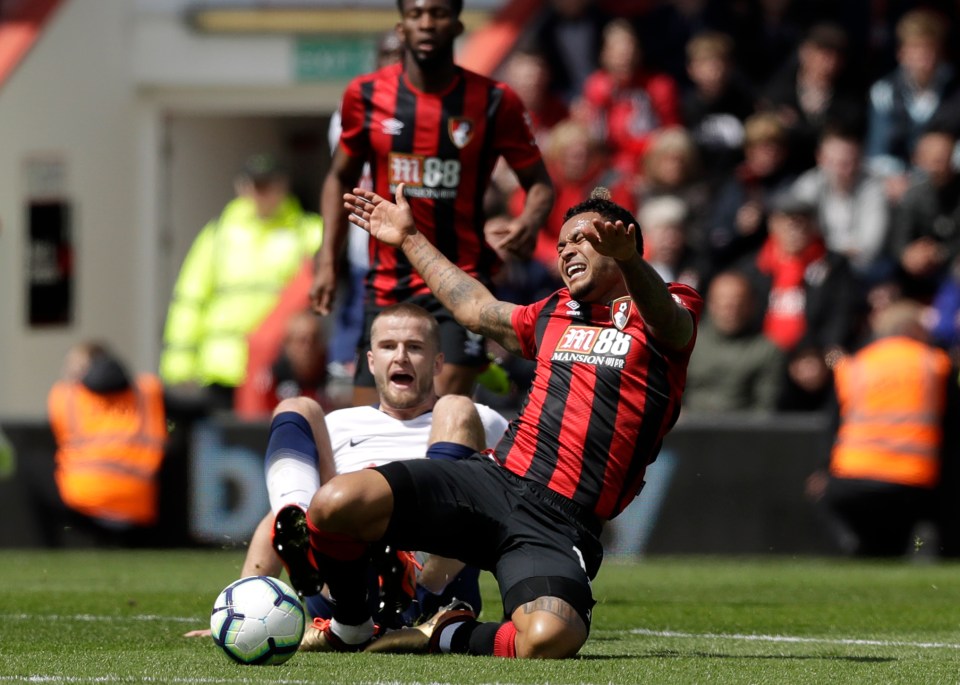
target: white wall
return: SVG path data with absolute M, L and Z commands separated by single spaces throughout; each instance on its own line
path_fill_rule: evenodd
M 57 376 L 64 351 L 77 339 L 93 337 L 107 340 L 131 357 L 131 362 L 139 362 L 133 342 L 143 322 L 132 305 L 139 287 L 135 261 L 139 236 L 136 221 L 136 187 L 135 105 L 129 65 L 129 35 L 125 30 L 125 0 L 64 1 L 31 52 L 0 89 L 0 294 L 0 416 L 42 417 L 46 392 Z M 35 155 L 52 155 L 63 160 L 66 170 L 65 194 L 72 204 L 76 267 L 74 325 L 69 328 L 26 329 L 26 290 L 24 265 L 26 246 L 24 160 Z

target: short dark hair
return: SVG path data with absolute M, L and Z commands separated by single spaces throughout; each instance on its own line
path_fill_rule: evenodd
M 463 0 L 449 0 L 451 11 L 455 17 L 459 17 L 463 9 Z M 401 16 L 404 12 L 404 0 L 397 0 L 397 6 Z
M 612 201 L 610 191 L 603 187 L 597 187 L 591 193 L 589 199 L 579 203 L 568 209 L 563 216 L 564 223 L 576 215 L 588 213 L 598 213 L 602 219 L 612 222 L 622 221 L 625 226 L 632 224 L 636 227 L 635 236 L 638 253 L 643 254 L 643 239 L 639 222 L 627 209 Z
M 441 351 L 441 343 L 439 330 L 439 326 L 434 316 L 425 309 L 419 305 L 407 302 L 401 302 L 387 306 L 376 315 L 371 323 L 371 342 L 372 340 L 372 331 L 373 323 L 382 318 L 390 317 L 411 318 L 424 321 L 427 325 L 427 341 L 434 345 L 437 352 Z

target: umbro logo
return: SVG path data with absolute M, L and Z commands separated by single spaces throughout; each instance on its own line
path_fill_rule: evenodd
M 404 122 L 392 117 L 382 121 L 381 124 L 383 134 L 393 136 L 400 135 L 404 126 Z
M 368 440 L 373 438 L 375 436 L 364 436 L 357 438 L 350 438 L 350 447 L 354 447 Z
M 570 301 L 566 303 L 568 310 L 568 315 L 572 317 L 578 317 L 582 316 L 582 312 L 580 310 L 581 304 L 577 301 Z

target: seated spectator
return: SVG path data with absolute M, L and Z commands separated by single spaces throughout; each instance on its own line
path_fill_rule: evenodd
M 515 91 L 529 115 L 530 128 L 541 150 L 546 148 L 551 130 L 558 124 L 568 118 L 569 110 L 566 102 L 550 89 L 551 73 L 551 65 L 538 47 L 522 45 L 508 57 L 503 70 L 503 81 Z M 493 174 L 493 187 L 491 194 L 496 196 L 494 202 L 499 202 L 504 197 L 509 197 L 520 187 L 518 179 L 502 156 L 496 163 Z
M 727 182 L 718 189 L 707 228 L 707 251 L 712 270 L 722 270 L 744 255 L 759 248 L 766 238 L 766 222 L 768 205 L 772 197 L 789 189 L 796 177 L 786 168 L 787 152 L 787 138 L 785 129 L 777 116 L 771 113 L 759 113 L 751 116 L 745 124 L 744 159 Z
M 912 184 L 894 210 L 890 234 L 890 252 L 899 258 L 899 277 L 906 296 L 929 302 L 945 277 L 950 263 L 960 252 L 960 178 L 951 161 L 957 139 L 947 132 L 929 131 L 920 138 L 915 153 L 915 165 L 918 171 Z
M 643 66 L 642 49 L 637 34 L 627 20 L 614 20 L 604 30 L 599 69 L 589 76 L 584 85 L 582 100 L 572 108 L 576 117 L 588 122 L 602 140 L 606 140 L 611 149 L 614 165 L 627 174 L 635 168 L 635 160 L 644 154 L 654 132 L 663 127 L 679 124 L 679 98 L 675 81 L 667 75 L 646 70 Z
M 755 110 L 756 95 L 753 86 L 735 71 L 733 63 L 733 41 L 725 34 L 711 31 L 698 34 L 687 43 L 687 70 L 691 84 L 682 97 L 682 118 L 696 143 L 708 173 L 713 178 L 725 177 L 740 160 L 744 137 L 744 122 Z
M 531 130 L 541 148 L 545 145 L 547 135 L 552 128 L 569 116 L 568 106 L 562 99 L 550 90 L 551 65 L 542 51 L 534 47 L 522 46 L 509 56 L 504 67 L 503 81 L 515 91 L 530 116 L 531 122 Z
M 888 276 L 892 268 L 891 260 L 885 253 L 890 221 L 889 210 L 882 179 L 868 171 L 862 163 L 862 146 L 860 138 L 849 129 L 828 126 L 821 139 L 816 152 L 817 166 L 801 175 L 790 191 L 804 201 L 816 206 L 818 222 L 829 249 L 846 256 L 859 277 L 868 284 L 876 283 Z
M 520 41 L 536 41 L 551 66 L 551 91 L 568 103 L 582 94 L 584 82 L 597 67 L 597 57 L 600 52 L 603 28 L 611 18 L 592 0 L 548 0 L 543 11 Z
M 956 357 L 960 357 L 960 257 L 954 257 L 947 274 L 938 287 L 929 310 L 925 322 L 930 331 L 932 342 L 947 350 Z
M 871 169 L 888 179 L 887 187 L 888 197 L 892 203 L 897 203 L 908 185 L 906 175 L 920 136 L 941 105 L 957 88 L 957 80 L 953 68 L 943 54 L 944 42 L 948 26 L 942 16 L 928 9 L 922 8 L 910 11 L 901 18 L 896 28 L 899 46 L 897 52 L 897 68 L 891 73 L 875 82 L 870 89 L 868 107 L 868 133 L 865 148 L 865 154 Z
M 556 126 L 550 136 L 547 147 L 543 150 L 544 160 L 554 184 L 555 199 L 552 210 L 545 224 L 538 233 L 533 258 L 548 269 L 553 278 L 558 280 L 556 243 L 563 220 L 564 208 L 580 203 L 596 186 L 603 186 L 611 189 L 614 201 L 629 207 L 633 206 L 632 199 L 620 173 L 609 166 L 609 158 L 603 145 L 583 123 L 572 120 L 568 120 Z M 509 206 L 510 212 L 515 217 L 523 207 L 524 193 L 521 188 L 514 193 Z
M 863 119 L 864 109 L 858 88 L 845 77 L 847 38 L 844 30 L 837 25 L 822 23 L 811 28 L 797 49 L 797 59 L 784 67 L 767 85 L 761 100 L 762 106 L 778 115 L 787 130 L 790 143 L 790 164 L 797 172 L 807 169 L 814 164 L 813 151 L 827 123 L 838 122 L 851 126 L 860 126 Z
M 889 557 L 905 555 L 911 548 L 917 522 L 936 518 L 935 489 L 940 481 L 944 427 L 955 420 L 956 382 L 948 355 L 929 345 L 921 321 L 922 306 L 905 300 L 882 310 L 872 321 L 874 340 L 854 355 L 843 359 L 835 368 L 839 423 L 827 471 L 816 473 L 808 480 L 807 493 L 816 500 L 822 499 L 836 519 L 852 538 L 849 551 L 860 556 Z
M 784 355 L 756 326 L 757 303 L 749 282 L 743 274 L 728 270 L 716 276 L 709 286 L 705 303 L 705 315 L 698 330 L 698 340 L 689 364 L 683 406 L 685 411 L 704 412 L 746 411 L 755 412 L 772 412 L 776 407 L 784 372 Z
M 159 504 L 159 474 L 167 438 L 167 429 L 164 390 L 159 378 L 151 374 L 130 375 L 121 362 L 102 343 L 88 342 L 73 346 L 66 355 L 63 374 L 48 395 L 49 422 L 57 444 L 54 476 L 60 500 L 47 515 L 68 529 L 77 528 L 95 543 L 114 546 L 143 546 L 152 543 L 158 520 Z M 52 534 L 58 538 L 61 530 Z
M 740 262 L 760 299 L 760 317 L 764 334 L 786 353 L 803 346 L 818 348 L 826 353 L 848 349 L 855 339 L 863 293 L 845 257 L 828 250 L 817 225 L 815 207 L 785 192 L 772 203 L 769 224 L 769 236 L 761 248 Z
M 703 178 L 701 162 L 695 142 L 687 130 L 679 126 L 661 129 L 652 138 L 650 146 L 642 161 L 642 174 L 638 177 L 633 190 L 637 207 L 642 208 L 645 203 L 655 198 L 664 196 L 679 197 L 686 204 L 687 210 L 686 226 L 688 242 L 698 251 L 704 251 L 706 243 L 705 228 L 712 201 L 710 186 Z
M 701 279 L 699 258 L 693 248 L 688 244 L 687 237 L 686 221 L 689 214 L 686 204 L 679 198 L 671 196 L 661 196 L 649 200 L 640 210 L 637 217 L 641 227 L 644 239 L 644 258 L 657 272 L 665 282 L 680 282 L 695 288 L 699 287 Z
M 281 350 L 270 367 L 262 369 L 252 378 L 248 378 L 238 392 L 237 415 L 246 419 L 268 418 L 279 403 L 285 399 L 306 396 L 316 401 L 326 410 L 332 409 L 332 403 L 326 394 L 327 374 L 325 341 L 319 318 L 311 311 L 299 311 L 288 318 Z

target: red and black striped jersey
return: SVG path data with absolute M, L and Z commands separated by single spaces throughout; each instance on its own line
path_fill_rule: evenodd
M 570 298 L 569 290 L 561 289 L 542 301 L 515 309 L 511 319 L 525 357 L 537 360 L 536 374 L 525 404 L 496 449 L 496 457 L 509 471 L 543 484 L 606 521 L 621 512 L 640 491 L 647 465 L 657 457 L 663 438 L 678 417 L 688 362 L 697 336 L 681 351 L 660 350 L 648 334 L 637 308 L 628 296 L 605 305 L 581 303 Z M 667 285 L 675 300 L 690 312 L 697 323 L 704 303 L 697 292 L 684 284 Z
M 446 257 L 472 276 L 487 278 L 498 262 L 495 254 L 483 239 L 484 216 L 482 202 L 495 164 L 501 155 L 513 169 L 525 168 L 542 158 L 529 127 L 529 119 L 517 95 L 505 85 L 464 69 L 443 92 L 427 93 L 415 89 L 404 73 L 400 63 L 354 79 L 345 91 L 341 105 L 342 129 L 340 144 L 348 155 L 369 161 L 376 193 L 391 199 L 398 184 L 404 182 L 417 227 Z M 371 239 L 369 284 L 377 305 L 385 305 L 430 292 L 401 251 Z

